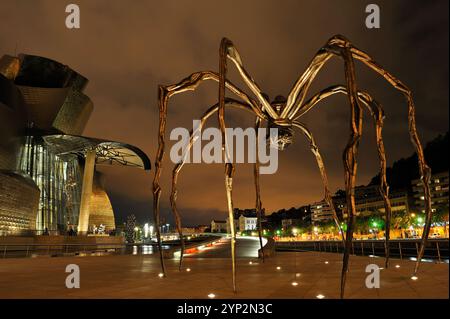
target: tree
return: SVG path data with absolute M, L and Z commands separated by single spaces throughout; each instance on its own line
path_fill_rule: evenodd
M 126 241 L 129 243 L 134 243 L 135 241 L 135 232 L 136 222 L 136 218 L 134 214 L 127 216 L 126 228 L 125 233 Z

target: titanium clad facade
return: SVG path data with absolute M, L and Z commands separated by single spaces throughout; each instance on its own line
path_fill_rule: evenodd
M 0 236 L 11 235 L 28 235 L 32 233 L 36 222 L 36 213 L 39 203 L 39 196 L 40 192 L 38 187 L 30 178 L 10 171 L 0 170 Z

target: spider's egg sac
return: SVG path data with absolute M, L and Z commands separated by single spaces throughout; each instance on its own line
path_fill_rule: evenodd
M 287 148 L 291 143 L 292 145 L 294 138 L 294 134 L 292 126 L 280 126 L 273 123 L 269 123 L 266 138 L 266 143 L 271 147 L 273 147 L 281 151 Z M 278 134 L 271 134 L 271 129 L 275 129 L 274 128 L 278 130 Z

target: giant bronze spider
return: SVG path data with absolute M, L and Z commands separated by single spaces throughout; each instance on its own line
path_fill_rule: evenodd
M 292 88 L 287 99 L 280 96 L 270 103 L 267 97 L 245 69 L 237 49 L 229 39 L 223 38 L 220 45 L 219 60 L 219 74 L 209 71 L 195 72 L 175 85 L 159 86 L 159 144 L 155 162 L 156 169 L 153 183 L 154 213 L 162 270 L 166 274 L 161 244 L 159 221 L 160 217 L 159 203 L 161 194 L 160 179 L 165 146 L 165 135 L 168 100 L 174 95 L 187 91 L 194 91 L 203 81 L 212 80 L 219 83 L 218 103 L 209 108 L 202 116 L 199 130 L 203 126 L 208 118 L 217 112 L 222 138 L 222 155 L 224 159 L 227 155 L 225 127 L 225 107 L 233 107 L 249 111 L 256 116 L 256 128 L 261 127 L 264 120 L 268 127 L 278 128 L 278 139 L 268 139 L 268 143 L 274 144 L 278 149 L 283 150 L 293 141 L 293 129 L 299 129 L 306 137 L 317 162 L 323 183 L 325 201 L 332 208 L 334 220 L 342 236 L 344 250 L 340 289 L 340 296 L 343 298 L 353 235 L 356 209 L 354 192 L 357 170 L 357 155 L 359 143 L 362 135 L 363 104 L 373 118 L 380 165 L 380 193 L 384 201 L 386 225 L 385 234 L 385 266 L 389 261 L 389 238 L 391 214 L 391 206 L 389 196 L 389 188 L 386 177 L 386 160 L 382 132 L 384 117 L 384 109 L 368 93 L 358 90 L 356 84 L 354 59 L 359 60 L 387 80 L 391 85 L 406 97 L 408 109 L 409 134 L 418 156 L 419 167 L 425 195 L 426 219 L 420 248 L 414 270 L 416 274 L 423 255 L 430 229 L 432 213 L 429 183 L 431 172 L 425 161 L 423 150 L 416 130 L 414 105 L 411 91 L 399 80 L 374 61 L 369 55 L 353 46 L 351 42 L 341 35 L 331 37 L 317 53 Z M 345 211 L 347 226 L 345 235 L 341 228 L 341 220 L 337 215 L 331 198 L 326 171 L 321 155 L 311 132 L 299 119 L 322 100 L 337 93 L 342 93 L 348 95 L 350 107 L 350 137 L 343 153 L 343 160 L 345 175 L 346 207 Z M 325 63 L 335 56 L 341 57 L 344 62 L 346 85 L 339 85 L 328 87 L 306 100 L 306 96 L 312 82 Z M 234 168 L 233 163 L 226 162 L 225 167 L 225 184 L 231 234 L 232 274 L 233 291 L 236 292 L 236 269 L 235 242 L 236 238 L 233 215 L 232 187 Z M 181 242 L 180 270 L 182 266 L 184 247 L 180 216 L 176 205 L 178 176 L 184 164 L 183 160 L 174 167 L 172 175 L 172 189 L 170 200 Z M 232 61 L 246 84 L 253 94 L 253 99 L 226 78 L 228 59 Z M 256 193 L 256 211 L 258 215 L 258 226 L 262 255 L 264 260 L 261 236 L 261 214 L 262 204 L 260 196 L 259 173 L 258 159 L 254 165 L 254 177 Z M 224 97 L 226 89 L 241 100 Z M 195 141 L 193 137 L 195 132 L 191 131 L 190 148 Z

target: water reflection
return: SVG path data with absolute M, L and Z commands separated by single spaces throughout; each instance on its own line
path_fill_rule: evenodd
M 145 245 L 133 245 L 131 250 L 130 252 L 130 247 L 127 247 L 124 253 L 126 254 L 139 255 L 150 255 L 155 253 L 158 251 L 157 247 L 155 247 L 152 245 L 147 245 L 143 244 Z M 165 250 L 170 248 L 170 246 L 168 245 L 162 245 L 162 249 Z

